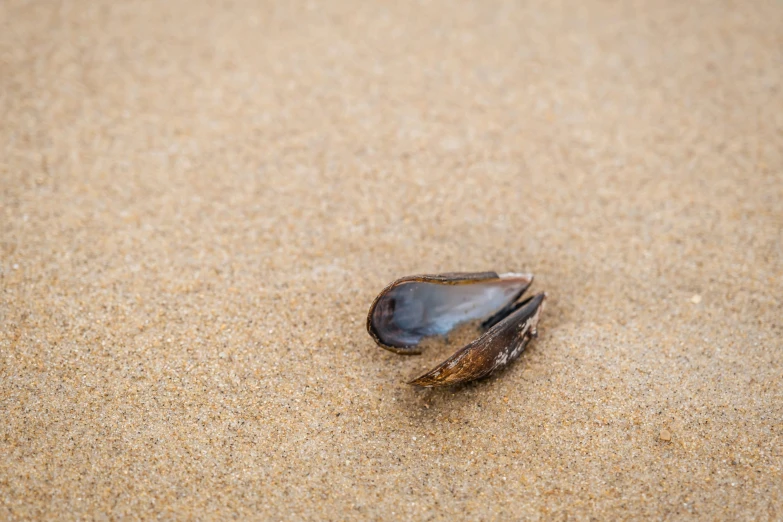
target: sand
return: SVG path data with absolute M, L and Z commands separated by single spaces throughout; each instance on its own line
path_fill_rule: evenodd
M 747 2 L 312 2 L 92 1 L 32 2 L 5 0 L 0 9 L 0 519 L 512 520 L 616 519 L 781 520 L 783 514 L 783 6 L 774 0 Z M 405 357 L 377 348 L 364 328 L 365 315 L 374 296 L 391 280 L 408 274 L 485 270 L 535 272 L 533 289 L 550 294 L 537 339 L 516 363 L 487 379 L 453 389 L 419 390 L 404 383 L 446 357 L 475 332 L 472 326 L 428 343 L 424 355 Z

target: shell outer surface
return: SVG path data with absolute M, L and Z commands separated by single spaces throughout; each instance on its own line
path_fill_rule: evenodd
M 541 293 L 525 301 L 524 305 L 493 326 L 480 337 L 457 351 L 453 355 L 425 374 L 413 380 L 409 384 L 426 387 L 434 387 L 449 386 L 467 382 L 484 377 L 512 362 L 523 352 L 529 341 L 537 336 L 537 329 L 540 316 L 544 308 L 546 293 Z

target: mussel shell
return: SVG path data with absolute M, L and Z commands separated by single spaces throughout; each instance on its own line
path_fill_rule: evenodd
M 452 273 L 403 277 L 391 283 L 376 297 L 369 310 L 366 328 L 377 344 L 388 350 L 403 354 L 416 354 L 421 352 L 417 345 L 424 337 L 445 334 L 458 324 L 477 319 L 496 321 L 495 316 L 504 316 L 508 310 L 532 283 L 533 274 L 511 273 L 499 275 L 495 272 Z

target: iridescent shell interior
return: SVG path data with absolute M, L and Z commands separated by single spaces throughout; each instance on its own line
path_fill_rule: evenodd
M 380 344 L 389 347 L 405 348 L 417 345 L 424 337 L 446 334 L 458 324 L 469 321 L 486 319 L 516 300 L 532 282 L 532 274 L 507 274 L 483 273 L 471 278 L 471 274 L 455 274 L 453 279 L 442 276 L 421 276 L 399 280 L 388 287 L 376 300 L 371 310 L 368 325 L 369 330 Z

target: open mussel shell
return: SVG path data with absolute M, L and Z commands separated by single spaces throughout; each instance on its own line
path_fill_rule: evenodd
M 517 301 L 533 281 L 533 274 L 482 272 L 410 276 L 399 279 L 387 286 L 374 301 L 369 310 L 367 322 L 368 332 L 382 348 L 403 354 L 416 354 L 421 352 L 419 344 L 424 337 L 446 334 L 458 324 L 475 320 L 483 320 L 482 327 L 487 331 L 480 338 L 461 349 L 441 365 L 411 383 L 423 386 L 436 386 L 451 385 L 481 377 L 506 364 L 519 355 L 531 337 L 535 336 L 538 318 L 543 307 L 544 293 L 522 302 Z

